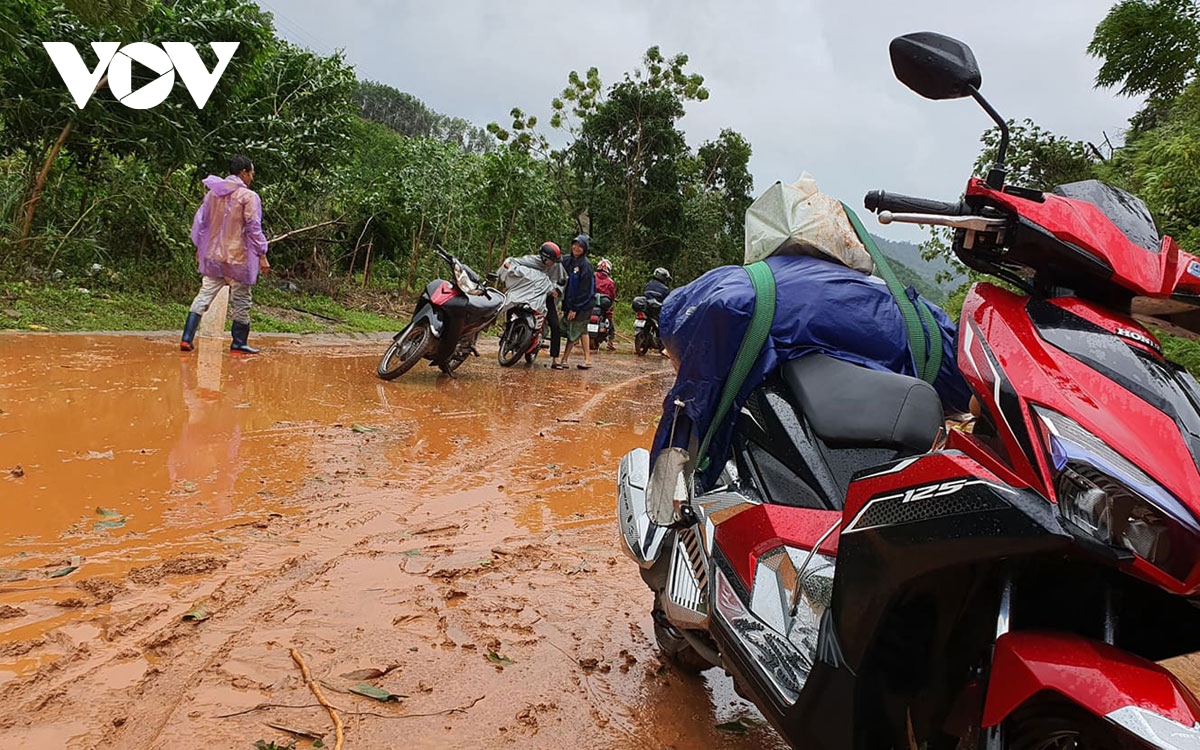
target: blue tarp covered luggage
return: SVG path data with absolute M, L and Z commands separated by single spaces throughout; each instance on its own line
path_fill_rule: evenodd
M 775 277 L 777 300 L 773 326 L 761 353 L 710 445 L 711 464 L 699 478 L 700 489 L 710 488 L 719 475 L 728 454 L 734 419 L 751 391 L 782 363 L 816 352 L 877 370 L 918 377 L 908 344 L 906 328 L 897 303 L 882 280 L 825 260 L 806 256 L 781 256 L 766 259 Z M 653 455 L 668 445 L 677 399 L 685 403 L 678 421 L 673 445 L 686 448 L 693 436 L 701 442 L 715 413 L 725 383 L 753 314 L 755 294 L 750 278 L 742 266 L 726 266 L 712 270 L 691 283 L 670 293 L 659 316 L 662 340 L 679 364 L 678 377 L 663 403 L 663 414 L 655 438 Z M 931 306 L 942 332 L 943 360 L 934 386 L 949 411 L 966 411 L 970 393 L 956 366 L 956 326 L 942 310 Z

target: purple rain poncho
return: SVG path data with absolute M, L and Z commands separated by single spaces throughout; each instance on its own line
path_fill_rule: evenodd
M 223 178 L 211 174 L 202 181 L 209 191 L 194 218 L 191 233 L 192 240 L 197 249 L 197 259 L 200 273 L 205 276 L 229 279 L 248 284 L 256 284 L 261 257 L 267 254 L 268 244 L 261 227 L 262 214 L 260 197 L 235 175 Z

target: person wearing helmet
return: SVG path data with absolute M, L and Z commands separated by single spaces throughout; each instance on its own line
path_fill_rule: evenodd
M 644 289 L 643 295 L 648 298 L 652 298 L 656 299 L 660 302 L 664 301 L 670 292 L 669 283 L 671 277 L 669 272 L 666 268 L 660 267 L 654 270 L 652 279 L 648 281 Z
M 615 283 L 611 277 L 612 263 L 605 257 L 597 263 L 595 271 L 595 279 L 596 293 L 608 296 L 615 304 L 616 294 Z M 609 330 L 613 332 L 613 309 L 616 305 L 610 305 L 605 312 L 605 316 L 609 324 Z M 607 350 L 611 351 L 615 350 L 613 338 L 610 334 L 607 343 Z
M 567 281 L 563 296 L 563 310 L 566 320 L 564 325 L 567 341 L 561 365 L 566 366 L 575 343 L 581 342 L 585 362 L 576 366 L 580 369 L 591 369 L 590 341 L 587 329 L 594 300 L 595 290 L 595 278 L 592 266 L 587 257 L 591 238 L 584 234 L 580 234 L 572 241 L 570 257 L 564 259 Z
M 500 311 L 500 318 L 504 320 L 507 309 L 521 303 L 529 304 L 536 312 L 544 313 L 551 333 L 551 355 L 553 361 L 557 361 L 561 344 L 561 330 L 556 304 L 563 278 L 560 249 L 555 242 L 543 242 L 537 253 L 507 259 L 498 270 L 498 274 L 506 289 L 507 297 L 506 306 Z

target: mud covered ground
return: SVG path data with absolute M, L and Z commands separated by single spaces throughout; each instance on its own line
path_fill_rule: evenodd
M 627 449 L 648 445 L 670 374 L 666 360 L 603 352 L 591 372 L 496 367 L 493 345 L 463 367 L 458 380 L 439 379 L 423 365 L 391 384 L 373 376 L 384 341 L 260 336 L 261 357 L 231 358 L 224 342 L 201 341 L 196 355 L 174 352 L 174 336 L 0 335 L 0 713 L 0 739 L 21 748 L 252 748 L 257 740 L 309 747 L 312 741 L 271 725 L 316 733 L 332 748 L 333 724 L 308 687 L 289 651 L 296 649 L 345 723 L 346 748 L 504 747 L 541 748 L 754 748 L 778 746 L 779 740 L 715 669 L 698 680 L 677 673 L 657 659 L 648 612 L 651 597 L 620 550 L 612 517 L 617 463 Z M 398 697 L 384 701 L 349 691 L 364 686 Z

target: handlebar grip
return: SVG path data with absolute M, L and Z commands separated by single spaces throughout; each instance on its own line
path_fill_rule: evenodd
M 864 206 L 869 210 L 877 213 L 884 210 L 891 211 L 895 213 L 915 213 L 937 215 L 962 215 L 968 212 L 962 201 L 952 203 L 903 195 L 881 191 L 872 191 L 867 193 L 864 199 Z

